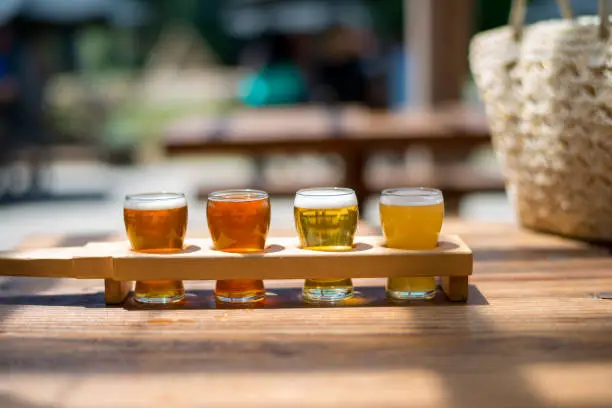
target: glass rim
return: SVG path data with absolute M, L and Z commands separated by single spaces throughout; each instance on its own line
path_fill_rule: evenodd
M 269 198 L 269 194 L 263 190 L 249 189 L 229 189 L 227 190 L 221 190 L 212 192 L 208 194 L 208 200 L 215 201 L 242 202 L 255 201 L 267 199 Z M 233 195 L 248 195 L 248 197 L 239 198 L 231 197 Z
M 401 187 L 399 188 L 392 188 L 386 189 L 381 192 L 381 196 L 409 197 L 425 197 L 429 198 L 434 197 L 438 197 L 443 198 L 443 194 L 441 190 L 433 188 L 419 187 Z
M 141 193 L 129 194 L 125 195 L 125 201 L 155 201 L 174 200 L 180 198 L 185 198 L 185 193 L 165 192 L 153 192 Z
M 299 189 L 296 193 L 296 195 L 311 197 L 335 197 L 339 196 L 352 195 L 356 194 L 354 190 L 350 188 L 342 187 L 315 187 L 309 188 Z M 307 194 L 310 192 L 314 192 L 316 191 L 333 191 L 337 193 L 333 194 L 328 194 L 324 195 L 316 194 Z

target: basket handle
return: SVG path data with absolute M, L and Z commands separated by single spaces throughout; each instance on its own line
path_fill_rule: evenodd
M 509 23 L 512 28 L 514 39 L 518 41 L 521 39 L 526 12 L 526 0 L 513 0 L 510 15 Z M 602 40 L 607 40 L 609 36 L 609 0 L 599 0 L 599 15 L 600 19 L 599 32 L 599 38 Z M 570 4 L 568 0 L 556 0 L 562 15 L 563 19 L 573 19 L 574 15 Z
M 609 17 L 609 0 L 599 0 L 599 13 L 600 21 L 599 32 L 599 36 L 601 40 L 607 40 L 609 37 L 609 24 L 610 26 Z

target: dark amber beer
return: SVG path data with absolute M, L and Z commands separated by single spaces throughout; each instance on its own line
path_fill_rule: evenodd
M 255 253 L 264 251 L 270 223 L 270 204 L 268 194 L 262 191 L 246 189 L 242 190 L 229 190 L 216 192 L 209 194 L 207 205 L 207 220 L 209 229 L 215 249 L 226 252 L 243 253 Z M 233 280 L 219 280 L 216 285 L 215 296 L 218 301 L 229 303 L 250 303 L 264 301 L 265 291 L 262 280 Z
M 184 194 L 174 193 L 147 193 L 126 196 L 124 204 L 124 221 L 128 238 L 134 251 L 149 253 L 165 253 L 180 252 L 183 248 L 187 225 L 187 202 Z M 134 296 L 136 301 L 144 303 L 162 304 L 180 301 L 184 298 L 184 290 L 182 281 L 166 280 L 162 281 L 137 281 Z

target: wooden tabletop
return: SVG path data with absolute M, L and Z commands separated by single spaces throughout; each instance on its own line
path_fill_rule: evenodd
M 452 304 L 438 298 L 434 302 L 392 306 L 383 299 L 382 279 L 355 280 L 362 297 L 347 307 L 306 307 L 297 298 L 300 281 L 267 282 L 268 291 L 275 293 L 263 309 L 216 310 L 210 301 L 212 282 L 186 282 L 188 301 L 184 309 L 144 310 L 130 302 L 119 308 L 104 307 L 101 281 L 7 278 L 0 282 L 0 407 L 185 407 L 189 406 L 310 407 L 316 406 L 457 407 L 609 407 L 612 400 L 612 300 L 599 299 L 600 292 L 612 292 L 612 258 L 609 251 L 550 236 L 522 231 L 509 224 L 482 224 L 448 220 L 444 232 L 460 234 L 474 251 L 475 261 L 468 304 Z M 41 236 L 27 240 L 21 247 L 66 246 L 122 237 L 94 236 Z

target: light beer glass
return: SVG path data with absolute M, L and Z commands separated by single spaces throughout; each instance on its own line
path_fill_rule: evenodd
M 269 230 L 271 212 L 268 194 L 263 191 L 244 189 L 242 190 L 229 190 L 214 192 L 208 195 L 207 210 L 207 220 L 209 229 L 215 249 L 226 252 L 243 253 L 255 253 L 264 251 L 266 238 Z M 265 290 L 262 280 L 232 279 L 230 280 L 218 280 L 215 289 L 215 297 L 217 301 L 225 303 L 249 303 L 262 302 L 265 297 Z
M 187 201 L 184 195 L 179 193 L 146 193 L 142 194 L 126 195 L 124 203 L 124 221 L 128 238 L 134 251 L 149 253 L 165 253 L 180 252 L 183 248 L 186 233 L 188 212 Z M 136 281 L 134 299 L 140 303 L 158 304 L 171 303 L 181 301 L 184 297 L 184 290 L 182 280 L 165 280 L 161 281 Z
M 294 204 L 294 214 L 296 227 L 302 248 L 311 250 L 324 251 L 347 251 L 352 249 L 359 215 L 356 195 L 352 189 L 332 187 L 301 189 L 296 194 Z M 350 278 L 343 279 L 306 279 L 304 285 L 302 293 L 305 302 L 335 302 L 350 298 L 353 294 L 353 284 Z
M 444 203 L 441 191 L 435 189 L 419 188 L 397 188 L 382 191 L 380 199 L 380 216 L 383 233 L 386 239 L 386 245 L 391 248 L 415 250 L 424 250 L 435 249 L 438 244 L 438 237 L 442 226 L 444 215 Z M 430 299 L 436 296 L 436 284 L 435 277 L 393 277 L 388 279 L 386 291 L 388 298 L 394 300 Z

